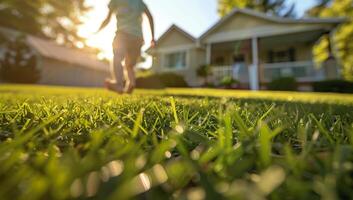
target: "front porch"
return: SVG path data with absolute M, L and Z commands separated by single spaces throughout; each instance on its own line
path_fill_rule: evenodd
M 256 37 L 252 37 L 248 39 L 229 41 L 211 43 L 207 45 L 207 61 L 212 67 L 212 79 L 215 84 L 219 84 L 224 77 L 230 77 L 240 82 L 241 87 L 254 90 L 258 90 L 263 86 L 275 79 L 283 77 L 294 77 L 299 84 L 310 83 L 327 79 L 327 70 L 325 67 L 317 68 L 314 64 L 313 60 L 312 49 L 315 43 L 322 35 L 328 33 L 323 30 L 316 30 L 316 31 L 292 33 L 283 35 L 269 36 L 260 38 Z M 337 66 L 334 67 L 336 71 Z

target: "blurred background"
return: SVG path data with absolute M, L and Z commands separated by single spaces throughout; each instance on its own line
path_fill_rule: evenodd
M 145 0 L 154 17 L 156 27 L 157 46 L 151 50 L 147 44 L 142 47 L 142 57 L 137 67 L 138 75 L 138 86 L 146 88 L 183 87 L 207 87 L 218 88 L 264 90 L 290 90 L 352 93 L 353 69 L 353 0 L 191 0 Z M 116 31 L 116 20 L 112 20 L 108 27 L 98 34 L 95 33 L 107 14 L 109 0 L 64 0 L 60 1 L 50 0 L 0 0 L 0 83 L 21 83 L 89 87 L 101 87 L 105 78 L 109 76 L 109 63 L 112 58 L 111 44 Z M 147 18 L 144 17 L 143 27 L 145 40 L 151 41 Z M 169 39 L 176 44 L 168 43 Z

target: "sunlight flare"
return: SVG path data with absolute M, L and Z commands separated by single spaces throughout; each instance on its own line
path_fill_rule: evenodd
M 92 0 L 87 0 L 87 4 L 93 8 L 87 15 L 83 17 L 84 23 L 82 26 L 80 26 L 78 34 L 82 37 L 86 39 L 86 42 L 88 46 L 100 49 L 101 53 L 97 56 L 101 59 L 105 59 L 112 60 L 113 56 L 112 47 L 112 43 L 114 39 L 116 30 L 116 20 L 114 16 L 108 26 L 105 29 L 98 33 L 96 33 L 101 23 L 107 15 L 108 11 L 108 6 L 109 0 L 102 0 L 98 1 Z M 142 49 L 144 52 L 149 46 L 149 42 L 152 37 L 148 27 L 149 27 L 148 20 L 144 15 L 143 20 L 143 25 L 142 23 L 144 36 L 146 42 Z M 142 56 L 146 57 L 146 61 L 139 66 L 146 68 L 151 66 L 152 59 L 145 54 Z

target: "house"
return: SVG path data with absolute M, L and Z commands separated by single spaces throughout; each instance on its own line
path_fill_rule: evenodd
M 328 79 L 339 78 L 340 74 L 337 62 L 330 60 L 324 67 L 318 68 L 314 66 L 312 49 L 319 38 L 325 34 L 331 34 L 340 23 L 345 21 L 340 18 L 331 18 L 319 19 L 315 18 L 293 19 L 277 17 L 247 9 L 235 9 L 219 21 L 198 38 L 195 38 L 180 28 L 174 25 L 161 36 L 156 43 L 155 48 L 149 49 L 148 53 L 154 56 L 153 70 L 158 73 L 171 72 L 182 75 L 191 86 L 202 86 L 202 79 L 197 76 L 197 69 L 202 65 L 210 65 L 212 69 L 212 79 L 215 84 L 219 83 L 224 77 L 231 77 L 239 81 L 241 87 L 254 90 L 266 89 L 266 84 L 279 77 L 295 77 L 300 85 L 300 90 L 310 90 L 312 82 Z
M 52 41 L 29 35 L 25 35 L 25 42 L 33 49 L 37 59 L 37 67 L 41 72 L 39 84 L 50 85 L 72 86 L 87 87 L 102 87 L 106 78 L 110 76 L 109 69 L 109 64 L 98 60 L 95 55 L 90 54 L 78 49 L 67 48 Z M 4 28 L 0 28 L 0 32 L 9 39 L 18 37 L 19 32 Z M 5 48 L 0 45 L 0 56 L 1 58 Z

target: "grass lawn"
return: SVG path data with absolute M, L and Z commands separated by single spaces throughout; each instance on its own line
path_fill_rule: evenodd
M 138 90 L 133 96 L 120 96 L 98 89 L 88 89 L 35 86 L 1 85 L 0 91 L 0 199 L 153 199 L 311 199 L 353 199 L 353 95 L 301 93 L 257 92 L 194 89 L 171 89 L 156 91 Z

